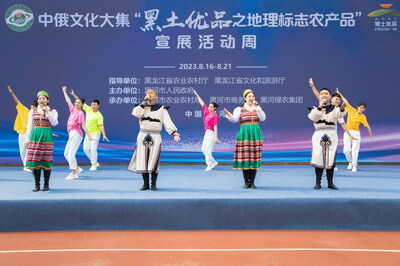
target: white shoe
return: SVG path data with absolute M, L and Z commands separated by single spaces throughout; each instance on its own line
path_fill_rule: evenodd
M 204 170 L 207 171 L 211 171 L 212 169 L 212 167 L 210 166 L 206 166 L 208 167 Z
M 218 162 L 214 161 L 213 161 L 210 166 L 212 170 L 217 164 L 218 166 Z
M 352 172 L 357 172 L 357 166 L 353 166 L 352 168 Z
M 334 171 L 338 171 L 339 170 L 337 166 L 336 168 L 335 166 Z
M 349 163 L 348 167 L 347 168 L 348 170 L 352 170 L 353 166 L 352 163 Z
M 77 175 L 79 175 L 83 170 L 80 166 L 77 171 Z
M 74 174 L 70 173 L 65 179 L 66 180 L 71 180 L 79 178 L 78 174 Z
M 97 170 L 97 166 L 96 165 L 92 165 L 89 170 L 92 171 L 96 171 Z
M 23 171 L 31 173 L 32 171 L 32 170 L 27 168 L 23 168 Z
M 98 162 L 94 165 L 97 167 L 100 167 L 100 164 Z

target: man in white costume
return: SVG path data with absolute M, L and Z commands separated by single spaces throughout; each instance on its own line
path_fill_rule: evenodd
M 158 96 L 157 92 L 152 89 L 146 90 L 146 96 L 141 104 L 134 107 L 132 113 L 133 116 L 139 118 L 140 131 L 137 137 L 136 147 L 127 170 L 142 174 L 144 183 L 140 190 L 146 190 L 150 188 L 149 183 L 149 176 L 151 173 L 151 190 L 157 190 L 156 183 L 158 175 L 161 151 L 161 145 L 162 141 L 160 133 L 163 124 L 168 133 L 174 137 L 174 141 L 180 141 L 180 135 L 171 119 L 167 110 L 169 108 L 155 103 Z
M 315 131 L 312 137 L 312 152 L 311 165 L 315 167 L 316 183 L 314 189 L 321 189 L 321 178 L 323 173 L 323 169 L 326 169 L 328 184 L 328 188 L 336 190 L 338 189 L 333 183 L 333 176 L 336 157 L 336 151 L 338 143 L 338 137 L 336 129 L 336 126 L 338 119 L 344 117 L 347 113 L 345 108 L 345 104 L 339 107 L 330 104 L 331 93 L 329 89 L 325 88 L 320 90 L 320 101 L 318 107 L 314 106 L 308 116 L 314 123 Z

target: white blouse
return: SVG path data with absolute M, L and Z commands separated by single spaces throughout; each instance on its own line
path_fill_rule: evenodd
M 265 113 L 260 106 L 258 106 L 254 107 L 254 105 L 250 106 L 246 103 L 245 102 L 244 107 L 249 111 L 256 111 L 259 118 L 259 121 L 265 121 L 266 119 L 266 115 Z M 239 121 L 240 119 L 241 111 L 241 107 L 236 107 L 233 112 L 232 116 L 226 116 L 229 121 L 233 123 L 235 123 Z
M 51 111 L 47 113 L 45 113 L 43 109 L 39 106 L 38 106 L 37 110 L 39 114 L 44 115 L 44 116 L 49 118 L 50 123 L 52 126 L 56 126 L 58 123 L 58 113 L 55 109 L 51 109 Z M 25 143 L 28 143 L 30 140 L 31 133 L 33 128 L 33 112 L 32 108 L 29 112 L 27 130 L 25 138 Z

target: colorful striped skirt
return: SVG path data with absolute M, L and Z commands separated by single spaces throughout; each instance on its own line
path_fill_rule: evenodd
M 29 144 L 27 150 L 26 164 L 26 168 L 33 169 L 41 169 L 39 168 L 47 169 L 51 169 L 53 166 L 53 156 L 54 144 L 53 139 L 52 132 L 51 128 L 43 127 L 34 127 L 32 131 Z
M 241 125 L 238 132 L 235 147 L 234 160 L 233 169 L 256 169 L 260 168 L 261 164 L 261 160 L 263 143 L 263 139 L 261 130 L 258 124 L 252 124 L 248 125 Z

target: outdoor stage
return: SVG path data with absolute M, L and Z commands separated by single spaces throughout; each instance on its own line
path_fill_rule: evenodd
M 344 165 L 339 165 L 339 170 L 335 174 L 334 183 L 341 189 L 336 191 L 326 188 L 326 179 L 323 179 L 322 190 L 314 190 L 314 168 L 304 165 L 265 165 L 259 170 L 256 180 L 257 189 L 242 189 L 243 180 L 241 171 L 233 170 L 231 165 L 218 165 L 212 172 L 204 172 L 204 166 L 196 165 L 167 165 L 161 167 L 158 183 L 158 191 L 138 191 L 142 184 L 141 176 L 127 171 L 125 166 L 101 166 L 97 172 L 90 172 L 86 165 L 80 179 L 69 181 L 63 180 L 68 174 L 67 166 L 58 166 L 53 169 L 50 185 L 51 190 L 47 192 L 31 192 L 34 184 L 32 175 L 23 171 L 20 167 L 0 167 L 0 232 L 25 231 L 80 230 L 202 230 L 225 229 L 285 229 L 308 230 L 391 230 L 400 231 L 400 166 L 378 165 L 360 165 L 357 173 L 349 172 Z

